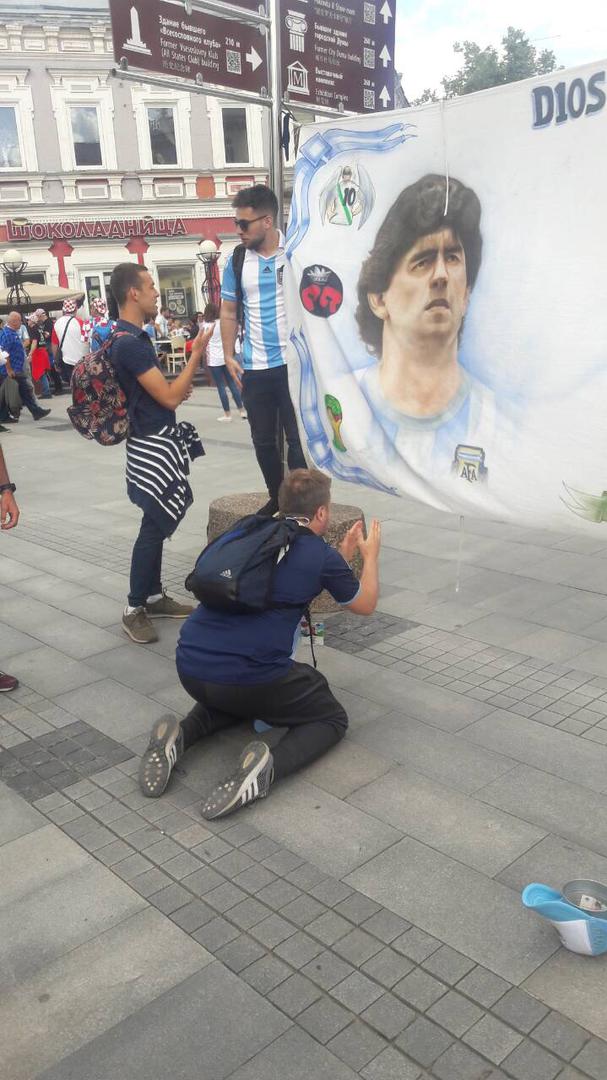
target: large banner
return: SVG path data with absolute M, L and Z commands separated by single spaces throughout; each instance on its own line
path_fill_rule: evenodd
M 285 277 L 290 333 L 289 373 L 303 440 L 313 461 L 336 477 L 398 494 L 407 493 L 440 508 L 568 529 L 607 519 L 607 64 L 599 63 L 416 109 L 318 123 L 302 130 L 288 233 Z

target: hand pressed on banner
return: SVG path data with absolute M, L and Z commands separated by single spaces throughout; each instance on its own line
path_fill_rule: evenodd
M 378 558 L 381 545 L 381 525 L 378 519 L 372 519 L 366 539 L 361 533 L 358 539 L 358 548 L 364 560 Z
M 339 546 L 338 550 L 345 560 L 350 564 L 358 547 L 360 539 L 363 533 L 363 527 L 362 520 L 357 520 L 347 532 Z

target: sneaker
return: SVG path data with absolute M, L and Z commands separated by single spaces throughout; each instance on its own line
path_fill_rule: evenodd
M 0 692 L 7 692 L 14 691 L 19 685 L 18 679 L 6 673 L 0 672 Z
M 217 417 L 217 421 L 220 422 L 230 422 L 233 420 L 232 419 L 231 415 L 222 415 Z
M 39 409 L 33 416 L 33 420 L 37 421 L 46 417 L 51 414 L 51 409 Z
M 148 616 L 144 607 L 137 607 L 135 611 L 129 614 L 124 612 L 122 618 L 122 624 L 123 628 L 130 638 L 136 643 L 147 644 L 158 641 L 158 636 Z
M 195 609 L 193 605 L 180 603 L 166 594 L 167 593 L 163 590 L 162 598 L 151 603 L 149 601 L 145 606 L 145 612 L 149 618 L 158 618 L 162 617 L 183 619 L 189 616 Z
M 173 768 L 183 753 L 183 733 L 179 722 L 174 716 L 165 716 L 155 722 L 151 734 L 148 746 L 141 759 L 138 776 L 140 788 L 143 795 L 149 798 L 159 797 L 166 788 Z
M 242 752 L 237 770 L 229 777 L 214 788 L 201 807 L 201 813 L 204 818 L 210 820 L 224 816 L 236 809 L 266 797 L 273 781 L 273 757 L 266 743 L 259 741 L 248 743 Z

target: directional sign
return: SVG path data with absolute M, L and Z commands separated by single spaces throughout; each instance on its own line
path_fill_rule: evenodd
M 266 56 L 266 38 L 254 27 L 213 15 L 196 12 L 186 16 L 184 5 L 173 0 L 109 0 L 115 58 L 119 62 L 124 56 L 132 67 L 163 75 L 201 81 L 220 87 L 258 93 L 269 86 Z M 245 1 L 241 6 L 249 9 L 252 5 Z
M 283 92 L 287 90 L 293 106 L 302 103 L 312 104 L 355 112 L 378 111 L 394 107 L 394 70 L 395 0 L 280 0 L 282 71 Z

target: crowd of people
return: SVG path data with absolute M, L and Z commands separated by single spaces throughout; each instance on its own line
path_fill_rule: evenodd
M 177 675 L 196 704 L 182 721 L 167 716 L 155 724 L 138 773 L 141 789 L 146 797 L 160 797 L 179 758 L 195 741 L 244 721 L 284 730 L 278 745 L 258 738 L 244 748 L 234 773 L 211 790 L 201 805 L 202 816 L 213 819 L 268 795 L 274 782 L 318 758 L 345 735 L 348 717 L 317 668 L 293 659 L 302 619 L 311 601 L 326 588 L 338 603 L 361 615 L 371 614 L 377 605 L 380 526 L 374 519 L 365 538 L 361 521 L 352 526 L 337 549 L 324 541 L 331 519 L 330 479 L 306 464 L 288 384 L 286 360 L 287 324 L 283 294 L 284 238 L 277 225 L 277 197 L 263 184 L 239 191 L 233 202 L 240 241 L 224 270 L 221 304 L 197 313 L 186 327 L 158 307 L 159 294 L 150 271 L 136 262 L 116 265 L 109 286 L 118 310 L 112 320 L 102 301 L 94 302 L 86 324 L 77 316 L 77 301 L 67 301 L 50 334 L 50 350 L 41 335 L 35 346 L 47 348 L 49 363 L 67 384 L 83 352 L 107 341 L 111 367 L 128 403 L 129 435 L 126 441 L 126 481 L 128 498 L 143 514 L 131 558 L 129 590 L 121 625 L 133 643 L 145 645 L 157 641 L 156 619 L 184 619 L 176 654 Z M 254 450 L 267 487 L 268 499 L 247 527 L 254 532 L 274 520 L 290 524 L 293 539 L 280 552 L 264 603 L 253 610 L 237 603 L 218 609 L 204 602 L 196 607 L 168 596 L 162 581 L 163 541 L 172 536 L 193 500 L 189 479 L 190 463 L 205 453 L 193 424 L 177 420 L 176 408 L 190 397 L 195 376 L 206 358 L 223 404 L 223 419 L 230 419 L 228 389 L 240 414 L 248 417 Z M 7 355 L 2 385 L 17 378 L 22 399 L 39 416 L 21 357 L 20 316 L 13 312 L 7 319 Z M 156 342 L 172 335 L 188 336 L 191 344 L 178 375 L 167 379 Z M 19 521 L 14 489 L 0 451 L 0 522 L 3 529 L 13 528 Z M 283 477 L 279 421 L 287 441 L 289 474 Z M 17 679 L 0 672 L 0 692 L 13 690 Z M 357 550 L 364 563 L 358 581 L 350 566 Z M 236 564 L 221 569 L 222 579 L 238 575 Z
M 55 318 L 41 307 L 25 317 L 18 311 L 10 312 L 0 324 L 0 422 L 4 425 L 18 422 L 22 408 L 26 407 L 37 421 L 51 412 L 39 405 L 39 399 L 46 400 L 69 391 L 73 369 L 83 356 L 99 349 L 115 330 L 117 320 L 110 317 L 106 301 L 99 296 L 90 301 L 88 318 L 83 317 L 78 299 L 68 299 L 63 302 L 61 313 Z M 219 305 L 208 303 L 204 311 L 199 311 L 185 319 L 176 318 L 167 307 L 147 320 L 143 327 L 156 348 L 161 366 L 165 366 L 172 339 L 183 341 L 187 355 L 201 326 L 215 325 L 215 330 L 204 358 L 218 391 L 223 410 L 218 421 L 232 420 L 226 391 L 228 387 L 243 420 L 247 417 L 238 390 L 224 363 L 219 324 Z

